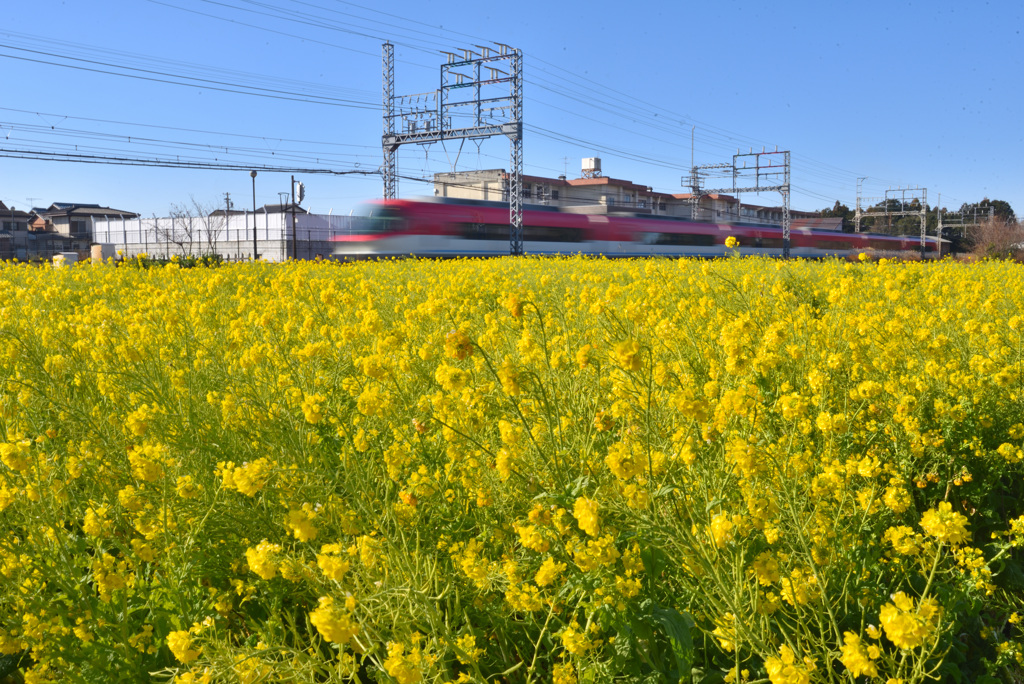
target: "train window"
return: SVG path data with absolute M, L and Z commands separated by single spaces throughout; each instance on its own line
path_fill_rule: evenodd
M 715 235 L 680 233 L 658 233 L 655 244 L 664 245 L 695 246 L 712 246 L 716 244 Z
M 582 233 L 579 228 L 571 227 L 524 226 L 524 241 L 555 242 L 580 242 L 582 238 Z
M 353 218 L 353 232 L 361 234 L 387 233 L 405 230 L 406 222 L 401 211 L 394 208 L 375 205 L 365 205 L 356 209 Z
M 850 243 L 842 240 L 819 240 L 816 246 L 818 249 L 833 250 L 841 250 L 843 251 L 851 249 Z
M 578 227 L 524 226 L 523 233 L 523 241 L 548 242 L 581 242 L 583 233 Z M 510 237 L 510 224 L 500 224 L 464 223 L 458 225 L 459 233 L 462 238 L 474 240 L 501 240 L 508 241 Z
M 458 225 L 460 236 L 465 239 L 476 240 L 503 240 L 508 241 L 510 238 L 510 224 L 504 224 L 464 223 Z
M 782 238 L 778 238 L 762 237 L 763 238 L 758 238 L 756 242 L 758 247 L 768 249 L 783 249 L 784 247 Z

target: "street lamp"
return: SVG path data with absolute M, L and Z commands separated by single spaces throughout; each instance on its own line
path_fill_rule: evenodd
M 253 170 L 249 173 L 252 179 L 253 191 L 253 256 L 254 262 L 258 257 L 256 218 L 256 200 L 255 181 L 257 174 L 257 170 Z

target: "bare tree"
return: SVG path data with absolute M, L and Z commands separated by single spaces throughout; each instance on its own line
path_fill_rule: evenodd
M 1011 258 L 1019 260 L 1024 256 L 1024 228 L 1016 221 L 998 217 L 983 221 L 976 227 L 970 231 L 970 238 L 973 244 L 973 252 L 976 256 L 991 258 Z
M 227 217 L 225 213 L 215 214 L 218 209 L 212 204 L 202 204 L 194 196 L 190 196 L 191 210 L 199 229 L 198 238 L 201 245 L 205 243 L 205 253 L 209 255 L 218 254 L 218 242 L 227 225 Z
M 218 242 L 226 226 L 226 215 L 215 215 L 214 205 L 206 205 L 197 200 L 194 196 L 190 196 L 189 203 L 171 205 L 168 219 L 154 220 L 154 231 L 157 241 L 175 245 L 181 256 L 197 256 L 197 252 L 211 254 L 217 253 Z
M 175 245 L 180 256 L 191 256 L 199 234 L 198 223 L 189 205 L 175 205 L 170 206 L 169 218 L 160 219 L 154 218 L 154 234 L 157 241 L 169 245 Z

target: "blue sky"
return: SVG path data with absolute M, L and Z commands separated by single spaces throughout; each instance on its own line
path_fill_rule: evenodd
M 697 164 L 728 162 L 739 147 L 792 150 L 793 208 L 809 210 L 855 201 L 857 177 L 865 177 L 864 196 L 877 197 L 896 185 L 927 187 L 930 203 L 952 208 L 987 197 L 1008 200 L 1019 215 L 1024 209 L 1024 191 L 1017 162 L 1024 151 L 1022 71 L 1024 12 L 1021 2 L 707 3 L 502 3 L 309 0 L 38 0 L 8 4 L 0 34 L 0 148 L 138 158 L 164 158 L 371 172 L 381 165 L 381 42 L 396 43 L 396 93 L 418 93 L 437 87 L 442 50 L 501 41 L 524 51 L 525 170 L 528 174 L 578 177 L 581 157 L 600 156 L 606 175 L 677 193 L 692 156 Z M 128 167 L 0 157 L 0 200 L 20 208 L 60 201 L 91 202 L 150 215 L 166 215 L 171 204 L 222 205 L 227 191 L 239 208 L 253 204 L 248 172 Z M 307 186 L 307 206 L 317 212 L 348 213 L 359 201 L 382 194 L 380 176 L 299 175 Z M 421 178 L 452 169 L 458 145 L 406 146 L 399 151 L 400 175 Z M 479 145 L 467 142 L 458 158 L 457 170 L 508 167 L 508 143 L 494 138 Z M 276 202 L 289 185 L 288 174 L 261 172 L 256 180 L 256 204 Z M 402 179 L 400 197 L 430 194 L 429 184 Z M 748 201 L 777 205 L 778 195 L 766 194 Z

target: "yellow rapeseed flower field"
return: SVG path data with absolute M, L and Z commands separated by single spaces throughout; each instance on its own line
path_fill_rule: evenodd
M 1024 582 L 1024 270 L 1014 264 L 788 262 L 757 259 L 625 261 L 526 259 L 263 264 L 189 268 L 140 262 L 45 269 L 16 264 L 0 265 L 0 678 L 42 682 L 497 682 L 828 682 L 1024 682 L 1021 622 Z

